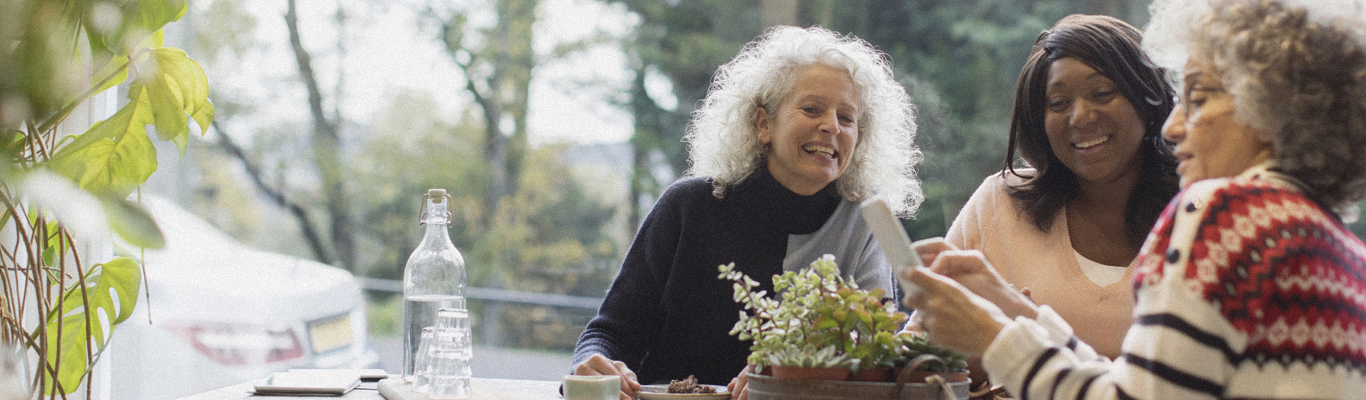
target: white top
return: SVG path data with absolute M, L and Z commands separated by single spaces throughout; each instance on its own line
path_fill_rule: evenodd
M 1074 329 L 1078 337 L 1107 357 L 1119 357 L 1121 343 L 1133 320 L 1134 297 L 1129 279 L 1135 267 L 1133 263 L 1123 268 L 1108 266 L 1124 276 L 1108 284 L 1099 284 L 1087 275 L 1071 244 L 1065 209 L 1057 211 L 1049 231 L 1041 231 L 1010 196 L 1008 186 L 1021 183 L 1019 177 L 994 173 L 986 178 L 959 213 L 945 238 L 959 249 L 978 249 L 1006 281 L 1020 288 L 1029 288 L 1033 301 L 1042 305 L 1048 305 Z
M 1103 264 L 1089 259 L 1074 250 L 1077 261 L 1083 272 L 1090 280 L 1100 286 L 1106 286 L 1116 282 L 1123 278 L 1126 272 L 1126 266 L 1112 266 Z

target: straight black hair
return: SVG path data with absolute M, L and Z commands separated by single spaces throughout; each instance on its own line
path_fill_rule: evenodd
M 1176 162 L 1169 143 L 1161 137 L 1161 127 L 1172 110 L 1174 92 L 1163 78 L 1163 71 L 1152 63 L 1141 50 L 1141 32 L 1126 22 L 1109 16 L 1087 15 L 1069 15 L 1039 35 L 1018 79 L 1008 147 L 1002 173 L 1010 173 L 1025 179 L 1021 184 L 1009 188 L 1010 195 L 1041 231 L 1049 231 L 1057 212 L 1078 194 L 1079 189 L 1075 174 L 1058 159 L 1051 149 L 1044 123 L 1046 111 L 1046 86 L 1051 63 L 1070 56 L 1093 68 L 1115 83 L 1123 96 L 1135 109 L 1145 124 L 1144 144 L 1141 148 L 1141 176 L 1126 205 L 1126 236 L 1132 246 L 1138 247 L 1147 236 L 1158 216 L 1178 190 L 1179 178 L 1175 172 Z M 1023 174 L 1015 170 L 1017 154 L 1024 163 L 1036 170 L 1033 174 Z

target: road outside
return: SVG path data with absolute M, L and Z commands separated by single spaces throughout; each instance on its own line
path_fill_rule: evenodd
M 559 381 L 570 369 L 572 354 L 565 352 L 554 352 L 475 346 L 472 364 L 472 372 L 475 377 L 490 378 Z M 372 344 L 379 353 L 382 368 L 389 373 L 400 373 L 402 369 L 402 341 L 399 335 L 389 337 L 371 337 Z

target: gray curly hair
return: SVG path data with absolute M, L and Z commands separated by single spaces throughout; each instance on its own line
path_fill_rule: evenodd
M 1234 96 L 1235 118 L 1243 124 L 1272 133 L 1273 157 L 1279 168 L 1305 183 L 1319 200 L 1351 217 L 1356 203 L 1366 197 L 1366 31 L 1360 22 L 1366 14 L 1366 1 L 1360 0 L 1158 0 L 1151 7 L 1153 14 L 1144 39 L 1144 47 L 1153 60 L 1172 71 L 1182 71 L 1188 57 L 1210 64 L 1220 75 L 1225 90 Z M 1170 76 L 1179 88 L 1179 76 Z
M 691 176 L 712 177 L 718 184 L 718 197 L 727 188 L 741 183 L 759 168 L 765 166 L 766 146 L 758 140 L 754 118 L 760 105 L 772 116 L 792 88 L 796 69 L 818 63 L 849 71 L 860 100 L 859 137 L 846 171 L 836 181 L 837 192 L 847 200 L 861 201 L 875 194 L 883 197 L 895 214 L 901 217 L 911 217 L 924 198 L 914 167 L 923 157 L 913 142 L 915 131 L 914 108 L 903 86 L 894 80 L 890 64 L 885 55 L 863 40 L 852 36 L 843 36 L 821 27 L 803 28 L 778 26 L 746 45 L 734 59 L 718 69 L 707 94 L 696 111 L 684 140 L 690 144 Z

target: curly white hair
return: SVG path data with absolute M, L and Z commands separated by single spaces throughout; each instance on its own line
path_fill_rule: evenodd
M 718 69 L 707 95 L 696 110 L 684 140 L 690 144 L 691 176 L 711 177 L 719 183 L 718 195 L 731 186 L 739 184 L 765 163 L 766 146 L 758 140 L 755 116 L 761 105 L 771 116 L 792 88 L 795 70 L 818 63 L 847 71 L 854 82 L 860 100 L 859 138 L 846 171 L 835 182 L 841 196 L 852 201 L 861 201 L 873 195 L 883 197 L 899 217 L 911 217 L 924 199 L 914 168 L 923 158 L 913 141 L 916 128 L 913 104 L 903 86 L 894 80 L 888 58 L 865 41 L 851 35 L 844 36 L 820 27 L 803 28 L 778 26 L 746 45 L 734 59 Z
M 1269 132 L 1276 166 L 1305 183 L 1317 197 L 1351 220 L 1357 202 L 1366 197 L 1366 146 L 1366 68 L 1366 0 L 1158 0 L 1150 7 L 1153 13 L 1142 44 L 1152 60 L 1170 71 L 1183 71 L 1188 59 L 1198 60 L 1217 71 L 1224 89 L 1233 96 L 1234 116 L 1237 122 Z M 1168 77 L 1180 88 L 1180 73 Z

